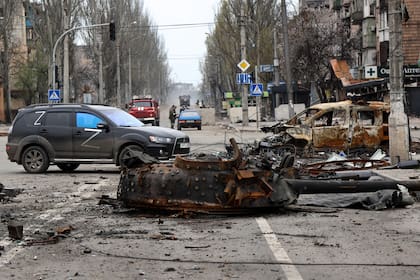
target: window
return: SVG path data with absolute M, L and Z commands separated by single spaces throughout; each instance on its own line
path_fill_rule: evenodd
M 340 126 L 345 125 L 346 117 L 346 111 L 344 110 L 337 110 L 333 112 L 333 121 L 332 125 L 335 126 Z
M 56 126 L 69 127 L 70 125 L 70 119 L 71 113 L 67 112 L 48 112 L 46 115 L 44 125 L 47 126 Z
M 332 122 L 332 120 L 333 112 L 332 111 L 330 112 L 325 113 L 316 119 L 315 118 L 314 126 L 317 127 L 327 126 L 331 126 Z
M 357 123 L 361 126 L 370 126 L 374 125 L 374 112 L 372 111 L 358 111 L 357 114 Z
M 135 107 L 153 107 L 153 105 L 151 101 L 140 101 L 138 102 L 134 102 L 133 105 Z
M 100 123 L 105 123 L 103 120 L 96 116 L 88 113 L 82 113 L 78 112 L 76 115 L 76 127 L 81 128 L 97 128 L 97 124 Z

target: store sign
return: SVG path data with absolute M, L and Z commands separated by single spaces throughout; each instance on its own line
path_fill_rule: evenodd
M 404 76 L 407 77 L 420 77 L 420 67 L 416 65 L 405 65 L 404 67 L 403 65 Z M 378 67 L 378 77 L 382 78 L 386 78 L 389 77 L 390 71 L 389 67 Z

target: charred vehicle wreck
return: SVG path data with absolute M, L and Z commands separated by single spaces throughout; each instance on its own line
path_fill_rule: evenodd
M 300 194 L 376 192 L 387 188 L 388 193 L 375 194 L 374 197 L 381 197 L 381 204 L 387 207 L 394 207 L 408 204 L 406 197 L 408 193 L 401 190 L 400 184 L 404 184 L 409 189 L 420 190 L 418 182 L 398 182 L 390 180 L 373 181 L 365 180 L 353 180 L 356 178 L 341 178 L 327 181 L 316 178 L 300 175 L 299 168 L 293 166 L 295 157 L 293 147 L 289 145 L 278 146 L 273 149 L 257 147 L 240 148 L 234 139 L 230 139 L 231 146 L 227 153 L 222 155 L 196 154 L 185 156 L 178 156 L 174 162 L 164 163 L 160 162 L 146 154 L 139 153 L 134 157 L 127 159 L 126 168 L 122 169 L 117 195 L 118 200 L 122 201 L 125 206 L 131 208 L 139 208 L 189 211 L 235 213 L 251 209 L 263 209 L 284 208 L 296 203 Z M 373 201 L 370 197 L 366 201 Z
M 348 153 L 367 150 L 374 151 L 378 148 L 387 149 L 389 140 L 388 129 L 388 118 L 390 111 L 389 103 L 375 101 L 359 103 L 354 103 L 349 100 L 344 101 L 316 104 L 306 109 L 289 120 L 285 123 L 279 123 L 273 126 L 261 128 L 265 132 L 270 132 L 274 133 L 261 141 L 261 145 L 273 147 L 280 146 L 286 144 L 293 144 L 305 155 L 310 156 L 313 152 L 322 151 L 347 151 Z
M 123 201 L 127 207 L 163 208 L 173 210 L 185 210 L 183 209 L 210 211 L 227 211 L 235 209 L 283 207 L 295 201 L 298 194 L 288 186 L 279 183 L 280 177 L 278 172 L 281 168 L 270 169 L 274 165 L 263 165 L 258 167 L 256 163 L 262 160 L 245 160 L 235 140 L 231 139 L 233 153 L 231 158 L 201 154 L 184 157 L 177 157 L 173 163 L 161 163 L 140 153 L 137 158 L 133 158 L 133 162 L 127 163 L 129 167 L 123 170 L 118 188 L 118 199 Z

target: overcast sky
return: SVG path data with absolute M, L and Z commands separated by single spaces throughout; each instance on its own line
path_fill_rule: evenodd
M 207 35 L 215 25 L 203 25 L 192 27 L 180 26 L 182 27 L 161 27 L 158 32 L 165 43 L 173 80 L 179 82 L 192 83 L 196 85 L 201 82 L 201 74 L 199 70 L 199 62 L 203 60 L 206 52 L 205 41 Z M 154 23 L 160 26 L 165 25 L 201 23 L 213 23 L 219 0 L 143 0 L 145 7 Z
M 201 74 L 199 68 L 199 62 L 203 60 L 206 52 L 205 41 L 207 34 L 214 28 L 214 24 L 191 27 L 166 27 L 163 25 L 189 24 L 196 23 L 213 23 L 214 19 L 220 0 L 143 0 L 145 9 L 149 14 L 153 22 L 157 25 L 162 26 L 158 32 L 165 43 L 168 59 L 171 69 L 171 76 L 174 81 L 178 82 L 193 83 L 195 86 L 201 82 Z

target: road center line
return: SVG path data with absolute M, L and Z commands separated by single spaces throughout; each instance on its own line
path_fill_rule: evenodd
M 293 265 L 291 260 L 286 252 L 282 247 L 281 244 L 274 233 L 271 227 L 266 219 L 262 217 L 257 217 L 256 221 L 270 248 L 276 260 L 283 264 L 280 265 L 285 274 L 287 280 L 304 280 L 300 274 L 295 266 Z

